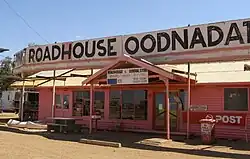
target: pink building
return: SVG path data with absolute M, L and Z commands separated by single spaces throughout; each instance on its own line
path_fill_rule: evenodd
M 190 128 L 190 133 L 200 135 L 200 125 L 199 120 L 206 117 L 207 114 L 212 114 L 217 121 L 216 128 L 216 136 L 223 138 L 237 138 L 246 139 L 250 134 L 250 123 L 249 98 L 250 76 L 249 72 L 244 71 L 244 66 L 248 61 L 234 62 L 195 64 L 191 64 L 191 72 L 197 74 L 197 76 L 192 76 L 191 85 L 191 95 Z M 94 87 L 94 108 L 93 112 L 100 112 L 102 118 L 98 123 L 98 129 L 115 129 L 118 123 L 121 129 L 131 131 L 151 132 L 162 133 L 166 132 L 166 108 L 165 87 L 164 82 L 159 81 L 156 74 L 152 74 L 149 78 L 151 82 L 149 84 L 133 85 L 116 85 L 114 86 L 106 85 L 104 77 L 97 80 L 99 84 Z M 56 98 L 55 117 L 73 117 L 79 119 L 78 123 L 89 126 L 90 86 L 83 86 L 82 82 L 89 78 L 79 77 L 68 77 L 74 74 L 88 77 L 87 76 L 91 74 L 91 70 L 77 70 L 64 75 L 66 81 L 56 80 Z M 188 88 L 185 75 L 174 73 L 177 70 L 185 72 L 187 65 L 158 65 L 165 71 L 175 75 L 177 80 L 171 80 L 169 83 L 170 123 L 171 133 L 176 134 L 186 134 L 187 122 L 186 112 L 187 106 L 187 90 Z M 51 116 L 52 98 L 52 80 L 37 87 L 39 91 L 39 119 L 44 121 Z M 50 77 L 53 71 L 44 71 L 32 76 L 45 76 Z M 58 75 L 67 70 L 60 70 L 55 72 Z M 12 86 L 19 86 L 22 84 L 17 82 Z M 26 82 L 26 86 L 31 86 L 34 84 Z M 43 81 L 36 81 L 36 85 Z M 94 74 L 97 72 L 101 70 L 94 70 Z
M 16 54 L 16 65 L 15 72 L 23 77 L 37 78 L 32 82 L 25 82 L 25 86 L 36 86 L 40 93 L 39 100 L 39 119 L 45 121 L 49 117 L 75 117 L 79 124 L 91 127 L 90 117 L 94 114 L 101 114 L 101 119 L 98 124 L 98 129 L 114 129 L 118 127 L 123 130 L 149 132 L 166 133 L 168 139 L 170 133 L 175 134 L 200 134 L 200 125 L 199 120 L 210 114 L 217 120 L 215 130 L 216 137 L 245 139 L 250 138 L 250 120 L 249 101 L 250 73 L 244 70 L 244 64 L 248 63 L 250 59 L 249 53 L 250 45 L 250 19 L 243 19 L 239 20 L 184 27 L 145 33 L 70 42 L 28 47 Z M 20 86 L 23 84 L 17 82 L 12 86 Z M 186 67 L 190 64 L 190 70 Z

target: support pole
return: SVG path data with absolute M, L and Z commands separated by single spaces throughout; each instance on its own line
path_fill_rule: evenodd
M 19 116 L 21 121 L 23 121 L 24 107 L 24 102 L 25 98 L 24 100 L 25 94 L 25 82 L 23 73 L 21 74 L 22 82 L 22 86 L 21 97 L 21 101 L 19 111 Z
M 171 139 L 170 138 L 170 113 L 169 98 L 169 81 L 170 80 L 166 79 L 163 81 L 165 82 L 166 90 L 166 97 L 165 95 L 166 101 L 165 99 L 166 103 L 166 123 L 167 129 L 166 127 L 167 133 L 167 140 Z
M 190 124 L 190 101 L 191 99 L 190 96 L 191 98 L 190 94 L 191 90 L 190 85 L 190 63 L 188 63 L 188 92 L 187 107 L 187 139 L 189 139 Z
M 90 93 L 90 109 L 89 107 L 90 111 L 89 109 L 90 114 L 89 127 L 89 134 L 93 133 L 92 132 L 92 116 L 93 112 L 92 114 L 94 102 L 93 86 L 93 85 L 91 82 Z
M 56 77 L 55 76 L 56 72 L 54 69 L 53 74 L 53 84 L 52 97 L 52 102 L 51 115 L 52 119 L 54 117 L 55 103 L 56 90 L 55 83 L 56 78 L 55 80 Z

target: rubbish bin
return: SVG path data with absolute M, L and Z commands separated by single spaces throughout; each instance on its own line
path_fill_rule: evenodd
M 213 143 L 215 138 L 214 131 L 215 124 L 216 120 L 214 120 L 212 115 L 207 115 L 205 119 L 201 119 L 200 121 L 201 125 L 201 139 L 204 144 L 209 144 Z

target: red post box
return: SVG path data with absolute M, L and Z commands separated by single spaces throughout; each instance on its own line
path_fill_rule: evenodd
M 201 125 L 201 138 L 203 143 L 205 144 L 209 144 L 213 143 L 214 139 L 215 139 L 214 130 L 215 125 L 216 121 L 217 120 L 214 120 L 212 115 L 207 115 L 205 119 L 201 119 L 200 121 Z

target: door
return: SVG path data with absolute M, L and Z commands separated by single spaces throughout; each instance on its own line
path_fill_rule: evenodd
M 166 130 L 166 100 L 165 98 L 166 96 L 164 92 L 156 92 L 154 96 L 154 129 L 157 130 Z M 178 96 L 178 92 L 170 92 L 169 94 L 169 98 L 170 116 L 170 130 L 173 131 L 178 131 L 178 118 L 179 104 L 177 101 Z
M 165 128 L 165 118 L 166 120 L 165 115 L 165 93 L 161 92 L 157 92 L 156 94 L 155 92 L 154 99 L 154 129 L 159 130 L 164 130 Z
M 71 102 L 71 93 L 67 91 L 58 91 L 56 94 L 55 101 L 56 99 L 55 104 L 55 117 L 70 117 L 72 116 L 71 109 L 72 109 Z
M 173 133 L 174 132 L 178 131 L 178 106 L 179 106 L 176 98 L 178 97 L 178 92 L 169 92 L 169 98 L 170 114 L 170 129 Z

